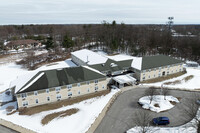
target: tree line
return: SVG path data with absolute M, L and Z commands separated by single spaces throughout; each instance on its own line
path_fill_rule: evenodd
M 114 21 L 110 23 L 105 21 L 100 24 L 96 24 L 62 25 L 16 25 L 0 26 L 0 49 L 4 49 L 3 41 L 6 40 L 31 39 L 38 40 L 45 44 L 47 49 L 65 48 L 71 51 L 82 48 L 82 47 L 86 46 L 90 48 L 94 47 L 101 48 L 109 52 L 124 52 L 131 55 L 138 56 L 150 55 L 161 54 L 171 55 L 188 59 L 195 60 L 199 60 L 200 52 L 200 25 L 174 25 L 171 31 L 167 25 L 130 25 L 122 23 L 118 24 Z M 92 42 L 96 45 L 86 45 Z

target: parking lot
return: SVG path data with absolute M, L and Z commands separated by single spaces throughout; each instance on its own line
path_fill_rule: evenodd
M 105 116 L 96 130 L 95 133 L 113 133 L 111 132 L 118 133 L 123 133 L 134 126 L 135 126 L 134 121 L 134 114 L 139 111 L 143 110 L 143 108 L 137 103 L 140 97 L 144 96 L 145 90 L 148 88 L 138 88 L 140 87 L 133 89 L 125 92 L 120 95 L 115 101 Z M 185 118 L 184 115 L 183 110 L 184 106 L 187 106 L 183 103 L 189 98 L 192 98 L 194 93 L 194 92 L 192 92 L 177 90 L 170 90 L 171 95 L 181 98 L 179 103 L 173 108 L 167 111 L 159 113 L 154 113 L 153 111 L 152 116 L 155 117 L 164 116 L 169 117 L 171 123 L 167 126 L 179 126 L 184 124 L 189 121 L 193 118 Z M 197 95 L 200 96 L 200 92 L 195 92 Z

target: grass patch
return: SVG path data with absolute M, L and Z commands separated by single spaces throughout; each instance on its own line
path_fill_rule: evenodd
M 145 81 L 139 82 L 142 83 L 154 83 L 159 82 L 170 79 L 177 77 L 178 77 L 187 73 L 187 71 L 182 71 L 184 72 L 179 72 L 175 74 L 168 75 L 164 77 L 160 77 L 158 78 L 152 79 Z
M 194 79 L 194 75 L 190 75 L 188 76 L 183 78 L 184 81 L 186 82 L 192 79 L 193 77 Z
M 41 121 L 42 125 L 46 125 L 47 124 L 51 121 L 56 118 L 59 118 L 69 116 L 78 112 L 80 110 L 76 108 L 73 108 L 68 110 L 63 111 L 50 114 L 45 116 Z
M 164 85 L 174 85 L 182 83 L 181 82 L 181 80 L 174 80 L 176 81 L 166 82 L 165 81 Z
M 108 88 L 107 90 L 99 91 L 101 92 L 96 92 L 94 93 L 81 96 L 72 98 L 71 99 L 67 99 L 59 101 L 49 104 L 41 105 L 33 107 L 27 108 L 22 108 L 18 109 L 19 115 L 31 115 L 36 114 L 41 112 L 55 109 L 60 108 L 64 106 L 72 105 L 72 104 L 81 102 L 81 101 L 93 98 L 99 96 L 105 95 L 109 93 L 110 91 Z
M 159 104 L 154 104 L 155 107 L 159 107 L 160 108 Z

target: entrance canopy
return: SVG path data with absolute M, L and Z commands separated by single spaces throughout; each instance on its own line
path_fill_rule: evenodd
M 113 80 L 119 83 L 119 84 L 123 84 L 127 83 L 128 84 L 132 84 L 136 82 L 136 79 L 128 75 L 122 75 L 114 77 L 113 76 Z

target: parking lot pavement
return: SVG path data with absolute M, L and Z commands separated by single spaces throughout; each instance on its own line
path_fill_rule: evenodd
M 144 94 L 146 89 L 149 89 L 147 88 L 137 88 L 130 90 L 123 93 L 117 98 L 103 119 L 96 130 L 95 129 L 95 133 L 123 133 L 134 126 L 134 113 L 143 110 L 141 106 L 137 103 L 139 99 L 140 98 L 145 95 Z M 167 126 L 179 126 L 184 124 L 189 121 L 193 118 L 187 118 L 187 119 L 183 117 L 183 108 L 187 105 L 182 104 L 189 98 L 192 98 L 194 92 L 191 92 L 178 90 L 170 90 L 171 95 L 177 97 L 181 98 L 180 103 L 179 103 L 173 108 L 167 111 L 159 113 L 154 113 L 153 111 L 153 117 L 165 116 L 169 117 L 171 123 Z M 195 92 L 199 96 L 200 96 L 200 92 Z
M 13 130 L 6 127 L 0 125 L 0 133 L 20 133 Z

